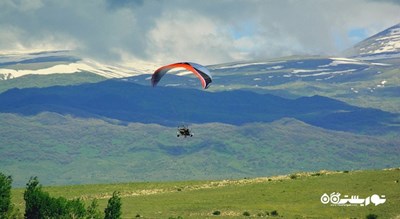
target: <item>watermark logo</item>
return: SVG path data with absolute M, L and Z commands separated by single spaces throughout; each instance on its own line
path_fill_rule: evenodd
M 326 204 L 330 203 L 332 207 L 333 206 L 368 206 L 369 204 L 373 204 L 376 206 L 380 204 L 386 203 L 386 199 L 385 195 L 380 195 L 374 194 L 365 198 L 361 198 L 357 195 L 351 195 L 353 196 L 345 195 L 341 199 L 341 194 L 337 192 L 334 192 L 329 195 L 325 193 L 322 195 L 320 199 L 321 203 Z

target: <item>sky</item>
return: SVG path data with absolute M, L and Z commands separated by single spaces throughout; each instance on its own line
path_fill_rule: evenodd
M 16 52 L 58 50 L 72 50 L 81 56 L 109 63 L 132 63 L 139 61 L 168 64 L 172 62 L 189 61 L 201 63 L 206 65 L 226 62 L 267 59 L 293 55 L 336 55 L 360 41 L 400 22 L 400 0 L 200 0 L 29 0 L 0 0 L 0 54 Z

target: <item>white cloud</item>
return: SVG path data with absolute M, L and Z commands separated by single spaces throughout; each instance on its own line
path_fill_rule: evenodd
M 3 0 L 0 2 L 0 6 L 3 7 L 12 8 L 16 10 L 25 12 L 33 10 L 36 10 L 42 7 L 43 5 L 43 4 L 42 0 Z
M 371 35 L 400 22 L 400 4 L 393 1 L 353 0 L 308 0 L 300 1 L 284 0 L 280 1 L 264 0 L 205 0 L 201 1 L 171 0 L 148 1 L 138 0 L 57 0 L 1 0 L 0 5 L 0 51 L 11 50 L 76 49 L 80 54 L 105 61 L 127 60 L 127 57 L 149 61 L 156 61 L 162 63 L 181 60 L 195 61 L 208 64 L 245 59 L 259 59 L 298 54 L 335 54 L 354 43 L 354 38 L 348 34 L 350 30 L 361 29 Z
M 215 63 L 216 60 L 227 59 L 231 59 L 232 58 L 230 53 L 228 44 L 231 39 L 225 33 L 221 31 L 216 23 L 214 23 L 212 19 L 208 17 L 190 10 L 186 11 L 177 11 L 173 10 L 163 14 L 156 20 L 156 24 L 154 28 L 150 30 L 147 36 L 148 40 L 147 49 L 147 53 L 155 58 L 158 62 L 169 62 L 175 60 L 200 61 L 210 63 Z

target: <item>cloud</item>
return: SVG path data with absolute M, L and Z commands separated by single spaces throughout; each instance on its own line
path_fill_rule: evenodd
M 129 7 L 133 7 L 142 6 L 144 2 L 144 0 L 106 0 L 106 2 L 108 6 L 111 9 L 116 9 Z
M 172 10 L 161 15 L 157 20 L 153 29 L 146 35 L 147 41 L 146 51 L 148 56 L 152 56 L 159 62 L 169 62 L 175 59 L 195 61 L 212 63 L 216 60 L 230 60 L 235 58 L 236 48 L 230 44 L 233 43 L 230 35 L 219 28 L 218 24 L 214 22 L 210 17 L 199 15 L 196 11 L 188 10 L 182 11 Z
M 14 9 L 20 11 L 24 11 L 24 12 L 28 11 L 35 10 L 42 7 L 43 5 L 42 0 L 3 0 L 0 4 L 0 6 Z
M 247 59 L 260 59 L 299 54 L 336 54 L 355 43 L 354 30 L 371 35 L 400 22 L 400 5 L 397 1 L 355 0 L 351 1 L 341 0 L 330 1 L 326 0 L 317 1 L 311 0 L 298 1 L 286 0 L 281 1 L 263 0 L 206 0 L 202 1 L 164 0 L 147 1 L 141 0 L 61 0 L 57 1 L 45 0 L 2 0 L 0 4 L 0 51 L 54 49 L 74 49 L 83 56 L 112 62 L 121 60 L 134 59 L 164 63 L 181 60 L 195 61 L 208 64 Z
M 385 2 L 393 4 L 397 4 L 400 5 L 400 0 L 370 0 L 368 1 L 375 2 L 379 2 L 380 3 Z

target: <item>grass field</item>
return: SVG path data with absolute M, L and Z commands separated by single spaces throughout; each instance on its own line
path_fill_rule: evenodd
M 79 197 L 85 201 L 87 205 L 94 199 L 98 199 L 100 211 L 105 208 L 108 200 L 114 191 L 118 191 L 122 200 L 122 218 L 134 218 L 139 215 L 143 218 L 229 218 L 266 217 L 274 211 L 279 215 L 268 217 L 291 218 L 365 218 L 370 214 L 374 214 L 381 218 L 400 218 L 400 168 L 382 170 L 348 171 L 335 172 L 327 171 L 322 171 L 315 173 L 297 173 L 289 175 L 235 180 L 209 181 L 157 182 L 151 182 L 97 185 L 83 185 L 52 187 L 43 187 L 48 192 L 54 197 L 62 196 L 70 199 Z M 351 196 L 356 195 L 363 199 L 375 195 L 385 195 L 386 202 L 376 206 L 372 203 L 367 206 L 334 206 L 330 204 L 322 204 L 320 198 L 325 193 L 330 194 L 338 191 L 343 199 L 345 195 Z M 24 205 L 23 198 L 24 189 L 13 189 L 13 203 L 23 212 Z M 212 214 L 217 211 L 221 213 L 217 216 Z M 249 216 L 244 216 L 243 212 L 247 212 Z

